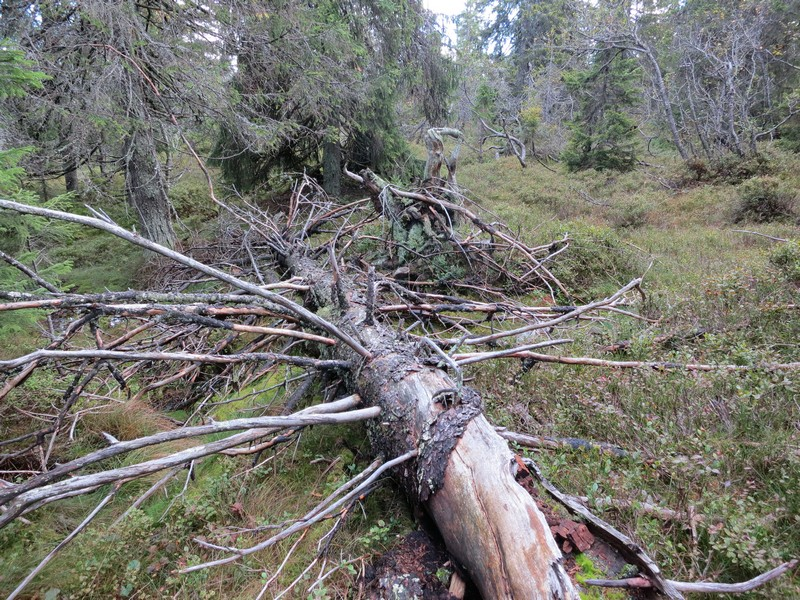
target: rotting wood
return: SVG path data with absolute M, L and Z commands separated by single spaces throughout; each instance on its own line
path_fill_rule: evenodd
M 652 583 L 654 587 L 668 598 L 675 600 L 683 598 L 682 594 L 676 589 L 672 582 L 664 578 L 659 567 L 644 551 L 639 545 L 621 532 L 592 513 L 588 509 L 575 499 L 560 491 L 544 477 L 535 462 L 529 459 L 524 459 L 524 463 L 539 482 L 551 496 L 563 505 L 571 513 L 582 517 L 591 531 L 609 543 L 629 562 L 639 567 Z

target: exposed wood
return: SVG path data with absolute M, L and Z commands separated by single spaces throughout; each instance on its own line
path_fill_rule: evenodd
M 530 497 L 515 480 L 513 455 L 482 416 L 477 416 L 469 425 L 449 459 L 443 487 L 431 497 L 428 507 L 447 543 L 448 550 L 461 562 L 480 589 L 484 598 L 577 598 L 577 594 L 561 564 L 561 556 L 544 517 Z
M 640 568 L 652 583 L 652 585 L 668 598 L 677 600 L 683 598 L 682 594 L 675 587 L 672 582 L 664 578 L 659 567 L 644 551 L 639 545 L 621 532 L 592 513 L 576 499 L 561 492 L 543 476 L 537 465 L 532 460 L 524 459 L 525 464 L 540 483 L 551 496 L 567 508 L 570 513 L 580 516 L 594 534 L 611 544 L 626 560 Z
M 451 596 L 458 600 L 462 600 L 464 598 L 466 591 L 466 584 L 463 579 L 459 576 L 457 572 L 454 572 L 451 577 L 450 585 L 448 590 Z
M 382 418 L 367 426 L 375 450 L 391 457 L 410 451 L 420 452 L 415 462 L 397 475 L 413 502 L 421 505 L 431 514 L 450 552 L 480 589 L 484 598 L 509 599 L 560 598 L 577 600 L 578 594 L 562 566 L 562 557 L 536 504 L 514 477 L 516 461 L 507 444 L 481 414 L 480 398 L 470 388 L 461 388 L 442 370 L 422 364 L 411 344 L 398 338 L 395 332 L 377 324 L 371 327 L 364 326 L 364 305 L 351 286 L 345 286 L 350 292 L 349 311 L 341 317 L 343 328 L 347 322 L 361 324 L 360 336 L 374 358 L 363 366 L 352 386 L 368 403 L 382 407 Z M 329 276 L 307 258 L 291 256 L 286 261 L 293 271 L 310 274 L 318 289 L 317 299 L 330 293 Z M 331 349 L 340 357 L 347 358 L 351 351 L 342 344 Z
M 447 183 L 452 186 L 457 185 L 456 178 L 457 163 L 460 147 L 464 137 L 461 131 L 451 128 L 431 128 L 426 131 L 424 138 L 428 153 L 423 180 L 435 182 L 441 181 L 441 169 L 444 165 L 448 170 L 448 176 Z M 444 144 L 442 136 L 448 136 L 456 139 L 457 143 L 449 159 L 444 155 Z

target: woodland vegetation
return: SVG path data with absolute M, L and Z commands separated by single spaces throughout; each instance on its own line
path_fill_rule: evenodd
M 800 243 L 800 1 L 742 1 L 474 0 L 448 24 L 412 0 L 221 0 L 214 2 L 1 1 L 0 9 L 0 595 L 10 598 L 624 598 L 736 593 L 755 598 L 800 597 L 800 379 Z

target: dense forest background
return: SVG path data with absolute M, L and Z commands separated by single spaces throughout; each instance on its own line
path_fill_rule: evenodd
M 357 200 L 364 192 L 342 173 L 367 168 L 399 186 L 418 189 L 426 180 L 426 147 L 432 127 L 456 130 L 444 143 L 454 150 L 448 172 L 459 197 L 487 209 L 532 245 L 553 243 L 549 268 L 565 290 L 525 290 L 525 303 L 574 305 L 609 296 L 635 276 L 647 275 L 634 320 L 619 314 L 575 324 L 570 353 L 615 360 L 736 365 L 754 370 L 707 372 L 558 365 L 519 361 L 477 365 L 469 372 L 495 424 L 536 436 L 604 441 L 627 450 L 621 455 L 560 445 L 534 451 L 545 472 L 644 545 L 674 579 L 739 581 L 800 555 L 800 388 L 795 370 L 759 370 L 757 365 L 799 362 L 797 296 L 800 283 L 800 2 L 795 0 L 683 1 L 474 0 L 447 25 L 415 0 L 41 1 L 1 0 L 0 5 L 0 197 L 31 205 L 105 217 L 154 241 L 265 284 L 270 276 L 229 259 L 233 244 L 253 253 L 228 206 L 247 207 L 268 214 L 286 213 L 305 188 L 337 206 Z M 368 563 L 395 547 L 414 526 L 412 515 L 389 487 L 370 495 L 325 548 L 330 577 L 304 570 L 316 558 L 323 531 L 282 543 L 237 565 L 179 576 L 177 570 L 208 558 L 192 540 L 231 526 L 252 530 L 304 514 L 298 505 L 329 492 L 369 461 L 363 431 L 342 426 L 310 430 L 265 466 L 217 456 L 180 475 L 125 519 L 117 519 L 157 478 L 129 485 L 103 517 L 25 588 L 30 597 L 272 597 L 356 597 Z M 198 293 L 210 290 L 206 280 L 166 266 L 148 252 L 77 226 L 1 211 L 0 218 L 0 292 L 57 294 L 150 289 Z M 71 404 L 72 432 L 51 443 L 43 462 L 66 462 L 102 444 L 104 434 L 128 440 L 196 418 L 195 402 L 216 419 L 275 412 L 286 399 L 327 394 L 324 382 L 306 383 L 289 370 L 248 377 L 245 385 L 208 386 L 211 376 L 192 377 L 192 395 L 181 384 L 153 385 L 143 369 L 132 391 L 101 386 Z M 41 457 L 16 439 L 32 420 L 46 420 L 74 390 L 63 372 L 36 372 L 25 386 L 0 392 L 0 477 L 15 484 L 40 469 Z M 0 530 L 0 592 L 11 593 L 26 575 L 106 495 L 102 491 L 54 504 Z M 469 294 L 470 270 L 448 259 L 386 260 L 377 241 L 384 231 L 374 224 L 347 246 L 348 260 L 359 258 L 405 276 L 427 262 L 425 277 L 441 294 Z M 0 356 L 7 360 L 55 341 L 59 323 L 33 310 L 0 312 Z M 751 597 L 797 597 L 797 574 L 786 576 Z M 588 559 L 577 564 L 578 576 L 599 577 L 603 569 Z M 442 565 L 435 575 L 446 583 L 454 569 Z M 624 596 L 590 590 L 586 598 Z
M 155 241 L 175 242 L 166 198 L 178 175 L 174 165 L 189 137 L 239 192 L 247 192 L 288 171 L 323 172 L 326 191 L 338 194 L 342 160 L 405 180 L 422 176 L 407 143 L 431 127 L 456 127 L 481 154 L 517 154 L 529 147 L 536 157 L 562 159 L 567 169 L 631 170 L 652 151 L 675 151 L 700 179 L 731 164 L 758 158 L 760 143 L 780 139 L 785 147 L 797 146 L 798 8 L 793 2 L 473 2 L 455 21 L 456 41 L 445 46 L 435 18 L 417 3 L 297 3 L 221 2 L 216 4 L 4 2 L 1 11 L 6 64 L 20 51 L 32 70 L 46 77 L 5 101 L 3 135 L 6 148 L 30 147 L 24 164 L 29 177 L 43 180 L 64 177 L 67 191 L 108 196 L 106 181 L 118 173 L 124 175 L 126 199 L 138 216 L 143 233 Z

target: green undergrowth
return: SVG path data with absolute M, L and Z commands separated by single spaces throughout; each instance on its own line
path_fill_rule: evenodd
M 628 451 L 622 458 L 591 450 L 550 450 L 531 453 L 550 479 L 563 490 L 587 498 L 593 509 L 643 545 L 671 579 L 743 581 L 800 554 L 800 378 L 795 370 L 718 372 L 529 364 L 508 360 L 468 368 L 494 422 L 524 433 L 610 442 Z M 756 366 L 800 361 L 800 313 L 797 308 L 800 279 L 797 223 L 789 215 L 773 220 L 736 216 L 742 197 L 759 203 L 752 177 L 767 178 L 785 198 L 800 187 L 800 158 L 769 149 L 768 164 L 744 178 L 693 173 L 670 159 L 619 175 L 586 171 L 568 175 L 555 163 L 551 172 L 534 162 L 524 171 L 513 159 L 479 162 L 467 152 L 457 175 L 466 192 L 531 244 L 570 244 L 548 266 L 571 293 L 555 299 L 567 305 L 605 297 L 635 277 L 644 276 L 643 297 L 633 293 L 626 309 L 647 318 L 641 321 L 610 313 L 551 335 L 575 340 L 559 353 L 616 360 Z M 127 484 L 84 534 L 58 556 L 28 588 L 32 598 L 254 598 L 298 538 L 290 539 L 237 563 L 182 576 L 178 569 L 222 556 L 195 543 L 195 539 L 246 547 L 266 538 L 275 530 L 250 531 L 299 517 L 369 463 L 369 448 L 361 426 L 307 428 L 298 442 L 243 459 L 210 457 L 185 470 L 118 525 L 111 525 L 160 475 Z M 316 566 L 290 597 L 351 598 L 360 568 L 414 525 L 398 491 L 387 484 L 355 507 L 330 545 L 326 570 L 359 557 L 325 581 L 325 589 L 307 592 L 321 565 Z M 31 526 L 16 522 L 0 532 L 0 594 L 8 592 L 109 493 L 105 490 L 57 503 L 30 514 Z M 70 260 L 73 268 L 58 279 L 65 289 L 97 291 L 135 287 L 141 254 L 103 234 L 80 232 L 78 242 L 60 250 L 59 260 Z M 78 425 L 80 443 L 56 448 L 64 461 L 103 445 L 101 431 L 126 440 L 158 430 L 166 418 L 157 410 L 177 388 L 156 391 L 149 403 L 125 405 L 85 416 Z M 220 394 L 209 401 L 218 420 L 279 411 L 286 392 L 280 381 L 296 371 L 271 374 L 234 394 Z M 184 221 L 180 236 L 198 236 L 215 217 L 197 173 L 188 173 L 173 190 L 172 199 Z M 64 383 L 38 370 L 24 387 L 8 396 L 6 410 L 51 411 Z M 329 520 L 306 535 L 265 597 L 273 597 L 301 575 L 333 522 Z M 23 324 L 0 337 L 0 355 L 9 358 L 36 340 L 30 333 L 37 320 L 32 312 Z M 800 581 L 795 573 L 743 597 L 788 598 L 800 596 Z M 162 447 L 94 467 L 119 466 L 166 453 Z M 119 205 L 102 206 L 117 221 L 130 226 L 133 218 Z M 678 517 L 666 519 L 645 509 L 648 505 L 673 510 Z M 19 423 L 7 418 L 0 422 L 1 437 L 8 437 Z M 595 565 L 578 563 L 581 578 L 600 575 Z M 620 593 L 584 590 L 585 598 L 618 598 Z M 374 243 L 362 239 L 354 248 L 380 254 Z M 537 306 L 548 299 L 547 292 L 536 292 L 528 299 Z M 791 241 L 781 242 L 734 230 L 753 231 Z
M 127 485 L 94 523 L 47 567 L 28 589 L 38 597 L 79 598 L 253 598 L 299 538 L 295 537 L 236 563 L 181 576 L 176 570 L 226 555 L 201 548 L 194 539 L 246 548 L 274 534 L 273 525 L 293 522 L 367 465 L 366 437 L 360 426 L 308 428 L 297 443 L 259 456 L 258 465 L 227 457 L 212 457 L 196 463 L 191 472 L 183 468 L 167 487 L 117 524 L 113 524 L 134 499 L 158 479 L 158 475 Z M 326 571 L 341 564 L 342 568 L 326 581 L 322 592 L 304 591 L 316 579 L 321 563 L 298 584 L 298 591 L 289 597 L 344 597 L 353 584 L 355 574 L 365 560 L 388 549 L 400 533 L 411 529 L 411 519 L 391 485 L 382 487 L 356 505 L 343 521 L 328 549 Z M 0 553 L 6 566 L 0 574 L 0 593 L 8 593 L 109 491 L 104 489 L 90 495 L 62 502 L 34 513 L 32 526 L 16 523 L 0 532 Z M 274 596 L 300 576 L 316 555 L 335 520 L 329 520 L 311 529 L 297 546 L 282 573 L 270 587 L 268 597 Z M 231 419 L 251 412 L 234 412 L 228 404 L 225 411 Z M 143 459 L 143 455 L 126 458 L 121 464 Z M 343 563 L 355 559 L 353 568 Z
M 681 369 L 624 369 L 538 364 L 525 366 L 509 361 L 470 369 L 495 423 L 535 435 L 581 438 L 615 444 L 630 453 L 622 458 L 595 451 L 538 451 L 534 457 L 554 483 L 566 491 L 586 498 L 596 511 L 641 543 L 673 580 L 743 581 L 800 555 L 800 496 L 800 377 L 796 369 L 704 372 Z M 558 353 L 614 360 L 756 366 L 800 361 L 799 264 L 797 221 L 787 213 L 800 182 L 798 158 L 771 153 L 767 182 L 761 172 L 737 182 L 728 177 L 667 189 L 682 176 L 678 165 L 611 176 L 591 172 L 568 178 L 536 167 L 524 171 L 508 159 L 489 177 L 481 177 L 482 165 L 472 164 L 459 170 L 460 182 L 482 196 L 486 204 L 536 245 L 569 232 L 573 244 L 550 268 L 581 301 L 603 297 L 635 275 L 644 275 L 644 299 L 631 295 L 629 309 L 650 319 L 646 322 L 609 314 L 569 331 L 550 334 L 576 340 Z M 742 598 L 787 598 L 800 596 L 800 581 L 796 572 Z M 758 188 L 784 203 L 760 207 Z M 678 516 L 668 519 L 642 507 L 671 508 Z M 608 207 L 591 204 L 575 191 L 579 188 Z M 759 207 L 742 214 L 742 197 Z M 766 210 L 783 213 L 779 219 L 763 219 Z M 526 190 L 520 203 L 514 203 L 515 190 Z M 790 241 L 783 242 L 757 236 L 753 231 Z

